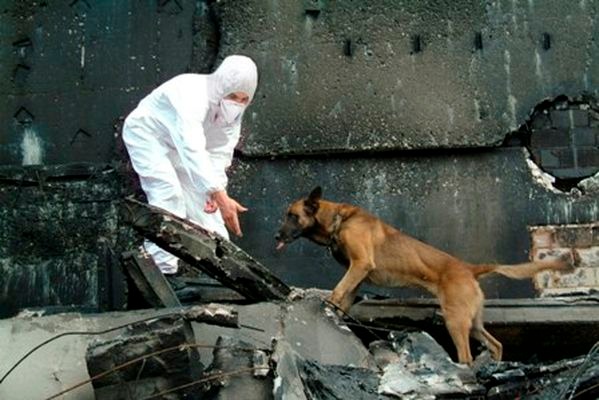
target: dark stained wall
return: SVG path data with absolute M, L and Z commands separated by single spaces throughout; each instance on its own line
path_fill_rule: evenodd
M 226 54 L 241 53 L 254 57 L 260 69 L 260 83 L 255 101 L 246 115 L 238 157 L 231 171 L 231 192 L 251 210 L 243 217 L 244 237 L 235 240 L 290 284 L 331 288 L 342 272 L 323 249 L 299 241 L 282 254 L 273 253 L 273 235 L 286 204 L 320 183 L 329 199 L 359 204 L 404 231 L 470 261 L 520 262 L 527 259 L 530 246 L 528 225 L 593 222 L 599 219 L 598 194 L 589 190 L 564 193 L 552 188 L 529 163 L 530 156 L 518 142 L 511 148 L 500 147 L 509 133 L 524 125 L 536 104 L 562 96 L 598 98 L 597 3 L 590 1 L 362 1 L 179 0 L 95 1 L 8 0 L 0 3 L 0 204 L 3 231 L 0 242 L 0 300 L 3 316 L 25 306 L 72 305 L 94 309 L 109 308 L 106 253 L 117 253 L 140 242 L 118 219 L 118 203 L 124 195 L 138 191 L 120 140 L 119 125 L 135 104 L 158 84 L 181 72 L 209 72 Z M 484 282 L 489 297 L 533 296 L 532 283 L 495 279 Z M 599 186 L 587 180 L 584 189 Z
M 113 308 L 122 302 L 122 278 L 115 260 L 120 252 L 139 244 L 139 239 L 121 225 L 118 210 L 120 198 L 137 190 L 133 176 L 125 164 L 126 158 L 119 136 L 122 120 L 141 98 L 161 82 L 179 73 L 190 71 L 209 71 L 215 59 L 218 35 L 207 5 L 201 2 L 155 1 L 19 1 L 0 1 L 0 316 L 9 315 L 24 307 L 48 306 L 62 309 L 73 307 L 93 310 Z
M 598 3 L 591 1 L 536 0 L 456 1 L 423 0 L 343 1 L 294 1 L 241 0 L 225 2 L 222 8 L 223 30 L 227 33 L 220 49 L 225 53 L 244 52 L 258 60 L 262 75 L 260 94 L 247 121 L 250 130 L 243 151 L 252 155 L 361 150 L 484 147 L 500 145 L 507 133 L 519 127 L 538 102 L 561 95 L 576 96 L 585 91 L 597 96 L 598 48 Z

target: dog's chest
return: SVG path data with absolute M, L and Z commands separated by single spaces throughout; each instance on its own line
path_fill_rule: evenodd
M 404 270 L 400 267 L 391 268 L 379 265 L 377 265 L 368 275 L 366 279 L 369 283 L 379 286 L 388 287 L 394 287 L 407 286 L 420 287 L 435 293 L 435 285 L 424 276 L 414 272 Z
M 349 266 L 349 261 L 343 248 L 335 241 L 334 241 L 329 244 L 328 248 L 331 254 L 336 261 L 346 268 L 350 267 Z

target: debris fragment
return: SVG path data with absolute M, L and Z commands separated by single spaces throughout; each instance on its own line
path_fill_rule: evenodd
M 440 396 L 454 396 L 461 395 L 476 396 L 485 394 L 485 388 L 477 383 L 475 374 L 470 368 L 453 362 L 445 351 L 430 335 L 420 332 L 410 333 L 391 333 L 392 346 L 398 357 L 384 366 L 378 393 L 397 396 L 403 399 L 434 399 Z
M 194 343 L 193 333 L 190 324 L 182 318 L 166 317 L 134 325 L 116 338 L 107 340 L 101 338 L 89 345 L 86 356 L 87 368 L 91 377 L 96 399 L 118 399 L 143 398 L 178 387 L 183 383 L 190 382 L 202 373 L 203 367 L 196 348 L 185 345 Z M 192 391 L 186 390 L 190 396 Z
M 223 400 L 230 399 L 261 400 L 272 398 L 273 388 L 273 380 L 270 368 L 265 362 L 265 352 L 257 349 L 251 344 L 239 339 L 225 336 L 220 336 L 217 341 L 213 354 L 213 361 L 210 367 L 206 372 L 206 376 L 222 376 L 221 378 L 210 380 L 202 389 L 202 398 Z

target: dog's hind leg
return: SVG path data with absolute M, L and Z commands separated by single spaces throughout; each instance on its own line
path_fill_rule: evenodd
M 472 365 L 473 360 L 470 348 L 470 334 L 474 318 L 477 312 L 482 306 L 483 296 L 476 282 L 470 276 L 457 274 L 446 279 L 452 283 L 440 287 L 438 295 L 446 326 L 457 350 L 459 362 L 469 365 Z
M 446 326 L 457 350 L 459 362 L 464 364 L 471 365 L 473 361 L 470 348 L 469 335 L 472 321 L 467 316 L 443 310 Z
M 489 333 L 483 326 L 482 307 L 481 307 L 478 312 L 474 320 L 472 329 L 471 334 L 472 337 L 480 342 L 485 345 L 490 352 L 494 360 L 501 361 L 502 357 L 502 344 Z

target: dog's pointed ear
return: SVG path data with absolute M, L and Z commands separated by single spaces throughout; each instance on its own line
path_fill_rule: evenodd
M 317 201 L 321 199 L 322 195 L 322 189 L 320 186 L 316 186 L 311 192 L 308 197 L 310 200 Z
M 314 215 L 318 211 L 319 205 L 319 201 L 322 195 L 322 190 L 320 186 L 315 187 L 304 202 L 305 211 L 309 215 Z

